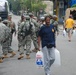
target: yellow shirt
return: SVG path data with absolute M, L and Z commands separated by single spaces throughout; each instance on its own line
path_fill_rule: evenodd
M 65 28 L 73 28 L 74 24 L 74 20 L 70 18 L 66 20 L 66 24 Z

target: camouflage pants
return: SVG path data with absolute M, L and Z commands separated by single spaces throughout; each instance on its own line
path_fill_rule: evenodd
M 21 47 L 22 40 L 20 35 L 18 35 L 18 50 L 20 50 L 20 45 Z M 25 42 L 23 46 L 25 47 Z
M 2 42 L 2 51 L 3 51 L 3 53 L 5 56 L 9 52 L 11 53 L 13 51 L 12 49 L 11 50 L 9 45 L 9 38 L 5 42 Z M 9 49 L 10 49 L 10 50 Z
M 32 38 L 35 49 L 38 49 L 38 46 L 37 37 L 35 33 L 31 35 L 31 40 Z
M 11 47 L 12 41 L 13 34 L 11 32 L 9 39 L 8 46 L 9 44 L 8 49 L 9 54 L 12 50 L 13 51 Z
M 28 36 L 26 36 L 24 40 L 22 40 L 20 48 L 20 54 L 24 54 L 24 45 L 26 45 L 26 55 L 29 54 L 30 54 L 31 42 L 31 38 L 29 34 Z

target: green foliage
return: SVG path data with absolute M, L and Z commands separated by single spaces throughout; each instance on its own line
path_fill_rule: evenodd
M 72 7 L 72 8 L 75 7 L 76 7 L 76 5 L 75 3 Z
M 12 10 L 15 12 L 19 11 L 21 8 L 20 4 L 20 0 L 8 0 L 12 7 Z
M 35 11 L 39 11 L 41 9 L 45 10 L 44 9 L 46 8 L 46 4 L 44 4 L 41 2 L 37 3 L 33 3 L 32 6 L 32 10 Z
M 23 9 L 24 10 L 28 10 L 29 8 L 29 11 L 33 11 L 36 12 L 40 10 L 42 7 L 43 11 L 46 7 L 46 4 L 43 4 L 42 0 L 8 0 L 12 5 L 12 10 L 16 12 Z

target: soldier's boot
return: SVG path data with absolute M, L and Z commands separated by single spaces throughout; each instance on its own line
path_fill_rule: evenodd
M 30 55 L 28 54 L 26 54 L 26 59 L 30 59 Z
M 15 52 L 11 52 L 11 56 L 9 57 L 13 57 L 17 54 Z
M 8 55 L 6 54 L 5 54 L 1 57 L 3 58 L 1 59 L 8 58 Z
M 3 59 L 1 57 L 0 59 L 0 63 L 3 63 Z
M 18 58 L 18 60 L 22 59 L 24 56 L 22 53 Z
M 23 50 L 26 51 L 26 49 Z

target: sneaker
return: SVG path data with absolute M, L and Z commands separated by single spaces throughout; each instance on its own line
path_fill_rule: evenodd
M 13 57 L 17 54 L 14 52 L 10 53 L 13 54 L 9 57 Z
M 3 63 L 3 61 L 1 57 L 0 59 L 0 63 Z
M 19 61 L 21 59 L 25 56 L 22 55 L 21 54 L 18 58 Z
M 30 55 L 28 53 L 26 56 L 26 59 L 30 59 Z
M 71 40 L 69 40 L 67 41 L 71 42 Z

